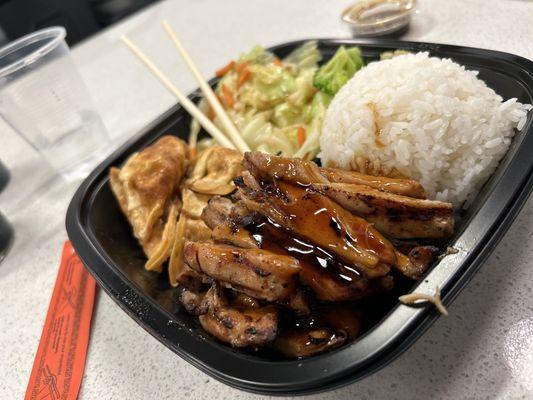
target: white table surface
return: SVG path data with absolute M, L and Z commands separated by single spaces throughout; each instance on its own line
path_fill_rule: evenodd
M 439 320 L 404 354 L 382 370 L 361 381 L 338 390 L 310 397 L 330 399 L 423 399 L 442 398 L 457 399 L 476 398 L 533 399 L 533 200 L 527 203 L 515 222 L 483 267 L 449 308 L 450 316 Z M 152 56 L 184 91 L 192 90 L 196 85 L 160 26 L 159 20 L 168 18 L 206 77 L 241 52 L 256 44 L 270 45 L 289 40 L 312 37 L 350 37 L 349 30 L 339 22 L 339 14 L 350 1 L 269 0 L 253 1 L 182 0 L 162 2 L 78 45 L 73 54 L 115 144 L 122 142 L 172 105 L 174 100 L 144 69 L 116 39 L 125 32 Z M 40 158 L 0 120 L 0 157 L 12 171 L 12 182 L 0 196 L 0 208 L 12 222 L 16 231 L 16 240 L 9 256 L 0 266 L 0 399 L 20 399 L 25 391 L 55 278 L 62 244 L 67 238 L 64 226 L 65 211 L 77 184 L 67 184 L 53 175 Z M 261 397 L 230 388 L 207 376 L 181 359 L 145 332 L 104 293 L 100 293 L 95 309 L 93 328 L 80 399 L 250 399 Z M 455 44 L 501 50 L 533 59 L 533 2 L 505 0 L 420 0 L 421 8 L 404 39 Z

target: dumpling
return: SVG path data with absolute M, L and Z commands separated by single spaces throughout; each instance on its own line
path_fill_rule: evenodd
M 197 193 L 185 188 L 181 191 L 183 204 L 181 212 L 175 231 L 175 235 L 170 257 L 168 270 L 170 283 L 175 287 L 178 283 L 180 274 L 184 271 L 183 250 L 184 244 L 186 240 L 194 241 L 209 240 L 211 237 L 211 230 L 200 217 L 211 196 Z
M 134 235 L 138 240 L 148 258 L 145 267 L 150 270 L 161 271 L 163 263 L 168 259 L 174 242 L 177 229 L 177 220 L 181 205 L 179 198 L 179 186 L 186 172 L 189 162 L 189 149 L 185 142 L 173 136 L 163 136 L 153 144 L 130 157 L 121 169 L 112 166 L 110 173 L 110 184 L 123 212 L 132 226 Z
M 209 200 L 214 195 L 228 195 L 236 189 L 233 179 L 242 173 L 242 154 L 235 150 L 214 146 L 201 152 L 196 160 L 192 161 L 181 191 L 183 206 L 176 226 L 174 240 L 171 251 L 168 267 L 169 280 L 172 286 L 177 286 L 181 275 L 184 271 L 183 250 L 185 241 L 202 241 L 211 239 L 211 230 L 200 217 Z
M 243 156 L 239 151 L 231 149 L 215 146 L 205 150 L 200 154 L 186 180 L 184 184 L 194 192 L 212 195 L 227 195 L 236 189 L 232 179 L 241 174 L 243 166 L 242 167 Z

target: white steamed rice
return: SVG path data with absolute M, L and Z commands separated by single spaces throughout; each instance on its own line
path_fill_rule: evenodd
M 322 129 L 320 157 L 323 165 L 334 165 L 347 169 L 360 169 L 361 160 L 368 160 L 375 169 L 386 172 L 396 169 L 402 174 L 420 181 L 431 198 L 451 202 L 458 206 L 474 196 L 484 182 L 494 171 L 508 148 L 516 129 L 521 130 L 526 122 L 527 112 L 533 107 L 519 103 L 514 98 L 505 101 L 477 77 L 477 71 L 470 71 L 448 59 L 430 58 L 426 52 L 398 56 L 389 60 L 371 63 L 360 71 L 338 92 L 328 109 Z

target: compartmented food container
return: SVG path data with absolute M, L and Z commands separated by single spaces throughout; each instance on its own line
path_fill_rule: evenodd
M 119 166 L 132 154 L 142 149 L 164 134 L 171 134 L 184 138 L 188 134 L 190 118 L 183 108 L 176 106 L 119 149 L 99 166 L 81 185 L 69 206 L 66 223 L 69 237 L 81 259 L 102 288 L 141 326 L 175 353 L 206 373 L 227 384 L 248 391 L 271 394 L 301 394 L 323 391 L 358 380 L 382 367 L 409 347 L 440 314 L 431 306 L 414 307 L 399 304 L 397 291 L 376 306 L 376 319 L 358 339 L 330 352 L 298 360 L 282 359 L 267 350 L 256 351 L 234 349 L 219 342 L 203 331 L 200 325 L 180 307 L 175 290 L 168 284 L 166 276 L 147 271 L 143 268 L 145 257 L 115 199 L 109 186 L 108 173 L 110 167 Z M 525 126 L 515 137 L 505 157 L 467 210 L 459 216 L 453 237 L 444 244 L 458 250 L 434 263 L 422 280 L 400 289 L 404 292 L 432 293 L 436 287 L 440 287 L 444 304 L 449 305 L 478 269 L 511 224 L 533 188 L 533 156 L 533 119 L 531 113 Z M 359 45 L 366 61 L 379 59 L 380 53 L 401 49 L 414 52 L 427 51 L 434 56 L 450 58 L 469 69 L 479 71 L 479 77 L 505 99 L 516 97 L 522 103 L 533 103 L 533 62 L 520 57 L 500 52 L 455 46 L 384 40 L 344 40 L 320 39 L 317 45 L 327 61 L 340 45 Z M 299 41 L 276 46 L 271 49 L 281 58 L 303 43 Z M 198 92 L 189 97 L 198 101 Z

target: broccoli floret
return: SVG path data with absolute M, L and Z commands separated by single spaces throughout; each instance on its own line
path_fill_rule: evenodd
M 358 47 L 352 47 L 347 49 L 343 46 L 341 46 L 330 60 L 316 71 L 313 82 L 315 87 L 324 92 L 332 95 L 336 94 L 341 87 L 363 66 L 363 62 L 360 50 Z

